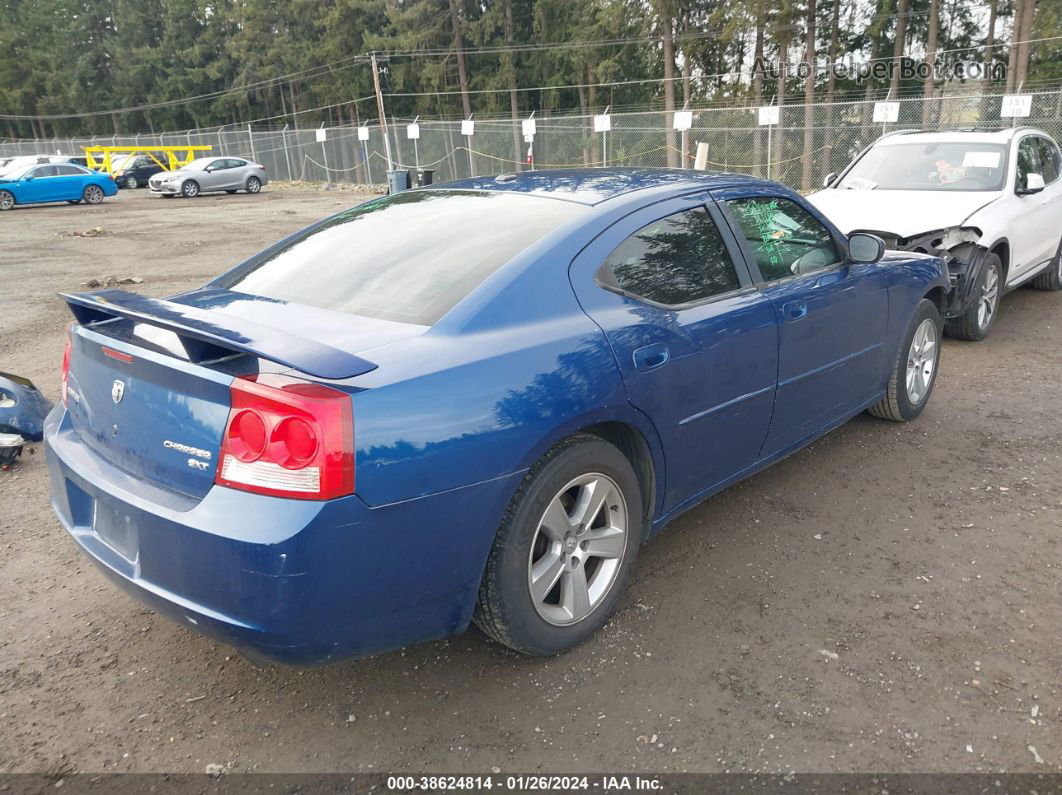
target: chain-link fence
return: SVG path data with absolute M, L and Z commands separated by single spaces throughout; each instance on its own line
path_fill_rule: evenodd
M 755 107 L 717 107 L 693 109 L 692 127 L 684 132 L 672 129 L 671 114 L 659 111 L 612 113 L 610 132 L 595 132 L 593 115 L 549 114 L 536 116 L 533 144 L 522 135 L 522 119 L 475 120 L 473 136 L 463 136 L 461 121 L 419 121 L 419 139 L 407 137 L 408 119 L 389 119 L 387 144 L 380 125 L 368 126 L 368 140 L 361 140 L 357 126 L 324 127 L 324 142 L 318 128 L 255 129 L 250 126 L 230 126 L 208 130 L 0 142 L 0 156 L 27 154 L 81 154 L 82 146 L 213 146 L 212 154 L 238 155 L 263 163 L 272 179 L 385 184 L 389 161 L 396 168 L 433 169 L 436 181 L 526 169 L 530 153 L 534 168 L 621 166 L 692 166 L 698 143 L 708 144 L 708 168 L 767 176 L 801 190 L 818 186 L 825 174 L 842 169 L 860 149 L 882 134 L 895 129 L 992 129 L 1017 123 L 1041 128 L 1057 139 L 1062 138 L 1062 92 L 1033 93 L 1031 115 L 1024 119 L 1002 119 L 1000 94 L 970 94 L 901 100 L 896 123 L 874 123 L 874 102 L 816 103 L 806 120 L 803 103 L 782 106 L 778 125 L 760 126 Z

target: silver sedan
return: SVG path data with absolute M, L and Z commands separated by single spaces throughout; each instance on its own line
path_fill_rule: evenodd
M 149 179 L 149 190 L 168 198 L 178 195 L 188 198 L 194 197 L 204 192 L 224 191 L 228 193 L 235 193 L 240 189 L 252 194 L 258 193 L 267 182 L 266 172 L 262 165 L 238 157 L 207 157 L 194 160 L 178 170 L 156 174 Z

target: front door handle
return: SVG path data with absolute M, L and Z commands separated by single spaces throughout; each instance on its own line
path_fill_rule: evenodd
M 801 300 L 787 302 L 783 307 L 783 312 L 787 322 L 796 321 L 806 316 L 808 310 L 806 302 Z
M 635 350 L 633 353 L 633 361 L 636 369 L 643 371 L 647 371 L 655 369 L 667 363 L 670 356 L 668 347 L 663 343 L 655 343 Z

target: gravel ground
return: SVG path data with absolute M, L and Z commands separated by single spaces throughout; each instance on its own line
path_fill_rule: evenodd
M 980 344 L 945 342 L 941 376 L 931 403 L 919 421 L 904 426 L 861 416 L 791 458 L 688 512 L 643 550 L 622 608 L 601 633 L 574 652 L 549 660 L 519 658 L 475 632 L 371 659 L 312 669 L 263 668 L 146 610 L 107 584 L 64 534 L 49 510 L 43 450 L 33 448 L 0 482 L 0 771 L 202 771 L 211 764 L 233 771 L 765 771 L 1059 771 L 1062 767 L 1062 616 L 1058 610 L 1062 479 L 1062 296 L 1023 289 L 1007 296 L 991 338 Z M 56 400 L 66 309 L 54 294 L 106 276 L 143 278 L 134 288 L 158 297 L 192 287 L 285 234 L 358 199 L 354 194 L 271 187 L 261 194 L 167 201 L 127 191 L 99 206 L 19 208 L 0 217 L 0 368 L 30 377 Z

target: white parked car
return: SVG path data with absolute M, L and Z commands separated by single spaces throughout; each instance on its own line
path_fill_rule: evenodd
M 882 137 L 864 150 L 841 174 L 828 174 L 824 189 L 807 197 L 845 233 L 871 232 L 884 238 L 889 249 L 930 253 L 948 261 L 953 288 L 948 300 L 946 329 L 952 337 L 973 340 L 984 339 L 997 314 L 1002 294 L 1027 282 L 1044 291 L 1062 289 L 1062 161 L 1057 143 L 1041 130 L 1019 128 L 992 132 L 940 132 L 898 131 Z

